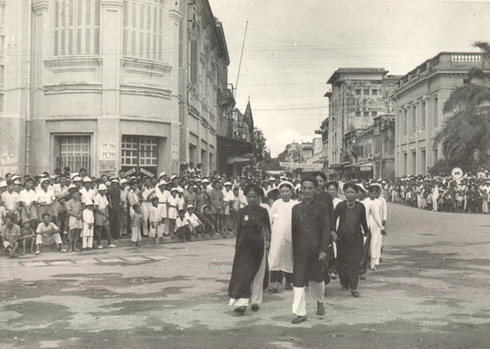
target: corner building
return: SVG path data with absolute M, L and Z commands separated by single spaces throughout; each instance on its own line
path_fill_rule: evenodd
M 36 174 L 68 166 L 74 171 L 84 167 L 91 175 L 114 174 L 121 169 L 136 174 L 157 174 L 160 170 L 177 175 L 180 163 L 189 161 L 194 156 L 194 161 L 205 164 L 205 171 L 211 171 L 215 167 L 212 155 L 216 153 L 215 120 L 211 117 L 217 107 L 215 95 L 218 71 L 225 75 L 229 61 L 223 34 L 216 29 L 220 24 L 215 19 L 207 1 L 197 1 L 192 6 L 186 1 L 151 0 L 0 0 L 0 46 L 0 64 L 3 74 L 0 89 L 0 123 L 0 155 L 4 155 L 0 168 L 2 174 L 8 172 Z M 211 27 L 208 34 L 195 37 L 193 46 L 196 52 L 187 55 L 184 45 L 188 27 L 198 28 L 204 16 Z M 188 82 L 192 78 L 197 92 L 190 92 L 198 106 L 186 108 L 189 91 Z M 189 122 L 190 114 L 183 111 L 196 109 L 197 122 Z M 197 157 L 188 152 L 193 141 Z M 198 141 L 189 136 L 191 127 Z
M 395 94 L 395 176 L 416 175 L 425 175 L 429 169 L 439 160 L 443 159 L 442 145 L 435 140 L 436 136 L 448 115 L 443 113 L 443 107 L 453 90 L 457 87 L 463 85 L 464 79 L 470 68 L 482 68 L 482 58 L 481 53 L 442 52 L 418 66 L 400 79 Z

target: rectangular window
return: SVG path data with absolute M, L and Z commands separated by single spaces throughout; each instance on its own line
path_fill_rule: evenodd
M 121 154 L 121 163 L 123 167 L 156 167 L 158 164 L 158 137 L 131 136 L 127 135 L 123 135 L 122 139 Z
M 54 35 L 54 53 L 56 56 L 61 55 L 83 55 L 98 54 L 100 50 L 100 0 L 56 0 L 54 13 L 55 17 L 54 22 L 55 26 Z
M 140 4 L 141 1 L 131 0 L 126 0 L 123 9 L 124 13 L 123 28 L 123 55 L 137 58 L 141 58 L 162 61 L 161 49 L 163 36 L 162 23 L 163 15 L 162 4 L 157 1 L 144 0 L 149 4 Z
M 59 152 L 57 158 L 57 168 L 69 167 L 74 172 L 78 172 L 82 168 L 86 168 L 90 175 L 91 161 L 91 136 L 63 136 L 59 137 Z
M 404 109 L 402 113 L 402 117 L 403 121 L 402 123 L 403 127 L 403 135 L 407 135 L 408 131 L 408 110 L 406 109 Z
M 5 67 L 4 65 L 0 65 L 0 85 L 2 86 L 4 85 L 5 71 Z
M 369 117 L 369 111 L 364 111 L 363 116 L 365 117 Z
M 378 90 L 376 89 L 372 89 L 371 92 L 372 95 L 378 95 Z
M 434 97 L 433 102 L 433 118 L 434 126 L 437 127 L 438 125 L 438 98 L 436 97 Z
M 367 96 L 367 95 L 371 94 L 368 92 L 371 90 L 367 89 L 364 89 L 363 92 L 363 94 Z
M 361 115 L 361 111 L 357 110 L 355 113 L 356 118 L 357 117 L 361 117 L 362 113 Z
M 426 104 L 425 100 L 422 104 L 420 112 L 420 126 L 421 130 L 425 130 L 426 126 Z
M 377 117 L 378 114 L 377 111 L 372 111 L 371 114 L 372 117 Z
M 191 45 L 191 81 L 195 84 L 197 84 L 198 76 L 198 47 L 197 42 L 196 40 L 192 40 Z
M 4 55 L 5 53 L 5 37 L 6 36 L 2 35 L 0 37 L 0 55 Z
M 410 119 L 411 125 L 411 133 L 415 133 L 417 129 L 417 119 L 416 114 L 417 116 L 417 110 L 416 106 L 412 106 L 410 109 L 411 115 L 411 121 Z
M 360 89 L 356 89 L 355 92 L 356 95 L 361 95 L 362 94 L 362 90 Z

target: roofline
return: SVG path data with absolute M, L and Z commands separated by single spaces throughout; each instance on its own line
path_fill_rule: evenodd
M 402 80 L 407 77 L 411 74 L 415 72 L 420 68 L 428 63 L 429 63 L 434 61 L 442 55 L 471 55 L 476 54 L 483 55 L 483 53 L 479 52 L 456 52 L 442 51 L 436 55 L 424 61 L 413 69 L 411 70 L 407 73 L 401 76 L 400 76 L 399 80 Z M 400 86 L 397 90 L 401 88 Z
M 212 21 L 212 30 L 213 30 L 216 37 L 219 45 L 224 55 L 228 65 L 230 64 L 230 59 L 225 37 L 222 23 L 214 16 L 209 0 L 203 0 L 204 5 L 206 11 L 209 16 L 211 21 Z
M 338 68 L 331 76 L 327 82 L 327 84 L 333 84 L 333 82 L 337 79 L 341 72 L 342 73 L 346 74 L 363 73 L 373 73 L 371 74 L 379 73 L 383 73 L 383 76 L 387 74 L 389 71 L 384 68 Z M 344 69 L 357 69 L 359 70 L 348 72 L 350 71 L 341 71 Z

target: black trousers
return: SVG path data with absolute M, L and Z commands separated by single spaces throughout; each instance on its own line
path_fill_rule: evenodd
M 117 208 L 111 209 L 110 208 L 109 215 L 110 231 L 113 238 L 117 240 L 120 238 L 121 224 L 120 212 L 120 208 L 118 206 Z
M 273 283 L 277 282 L 282 284 L 284 278 L 286 279 L 286 283 L 292 283 L 293 281 L 293 275 L 292 273 L 288 273 L 281 271 L 280 271 L 275 270 L 270 272 L 270 282 Z
M 337 265 L 340 283 L 342 286 L 346 286 L 353 290 L 357 289 L 359 277 L 359 267 L 363 253 L 363 238 L 358 238 L 352 242 L 345 243 L 339 242 L 337 244 Z
M 370 263 L 370 249 L 371 235 L 369 234 L 365 242 L 364 243 L 362 250 L 362 254 L 360 260 L 360 273 L 362 274 L 366 274 L 367 272 L 367 268 Z

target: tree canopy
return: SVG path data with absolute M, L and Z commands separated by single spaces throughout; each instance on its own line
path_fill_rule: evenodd
M 468 72 L 463 85 L 456 88 L 445 103 L 443 109 L 444 113 L 453 113 L 445 121 L 441 129 L 436 136 L 436 140 L 442 143 L 443 153 L 447 160 L 451 162 L 467 168 L 480 165 L 489 160 L 490 138 L 490 75 L 484 71 L 486 61 L 490 59 L 490 43 L 486 42 L 476 42 L 472 45 L 482 50 L 482 68 L 473 68 Z

